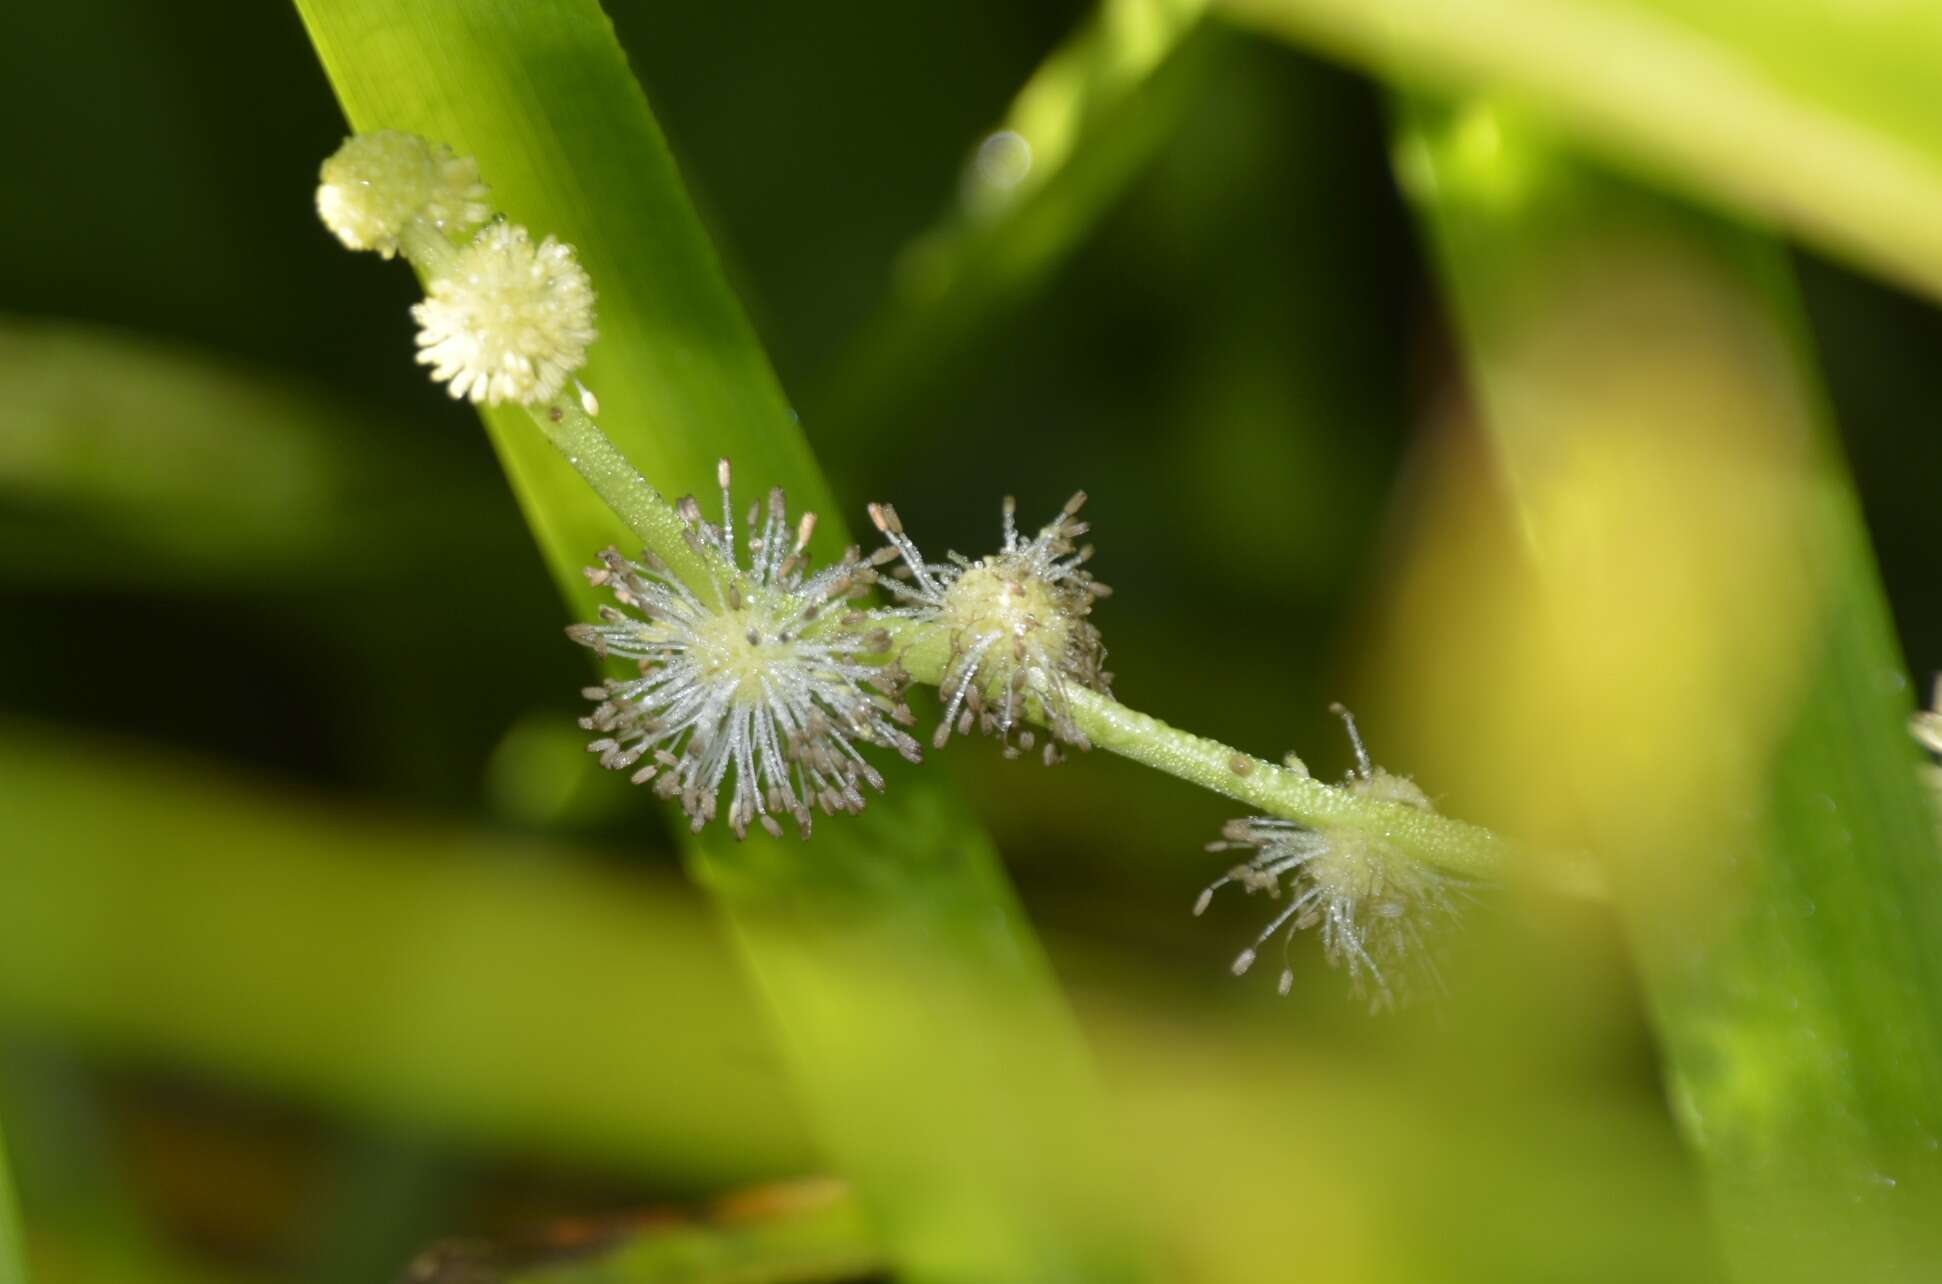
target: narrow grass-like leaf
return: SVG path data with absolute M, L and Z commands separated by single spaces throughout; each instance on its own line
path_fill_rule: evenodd
M 1713 1175 L 1743 1279 L 1924 1279 L 1933 1269 L 1942 1177 L 1942 866 L 1906 727 L 1911 702 L 1851 486 L 1831 438 L 1784 256 L 1774 243 L 1612 177 L 1551 146 L 1512 112 L 1474 103 L 1457 111 L 1416 107 L 1399 144 L 1400 171 L 1421 205 L 1458 320 L 1475 386 L 1535 570 L 1536 598 L 1507 609 L 1529 646 L 1498 699 L 1532 718 L 1528 743 L 1549 745 L 1544 762 L 1517 761 L 1532 824 L 1584 823 L 1628 920 L 1661 1034 L 1672 1105 Z
M 819 428 L 840 448 L 855 448 L 887 436 L 945 364 L 1007 311 L 1041 286 L 1140 173 L 1171 134 L 1188 105 L 1214 80 L 1232 37 L 1203 21 L 1207 0 L 1104 0 L 1088 21 L 1032 74 L 1001 123 L 979 142 L 941 219 L 901 251 L 888 299 L 863 329 L 817 402 Z
M 377 815 L 360 816 L 160 756 L 14 722 L 0 731 L 0 1011 L 15 1028 L 53 1027 L 92 1045 L 238 1077 L 351 1111 L 692 1181 L 747 1180 L 806 1165 L 810 1149 L 786 1102 L 781 1068 L 762 1054 L 762 1024 L 699 900 L 678 887 L 596 873 L 571 850 Z
M 899 771 L 863 818 L 824 824 L 811 847 L 753 836 L 745 846 L 708 834 L 691 847 L 695 874 L 715 895 L 767 1000 L 804 1100 L 833 1164 L 854 1182 L 906 1279 L 1112 1278 L 1124 1272 L 1133 1236 L 1097 1197 L 1110 1169 L 1078 1038 L 989 843 L 940 781 Z M 729 455 L 752 486 L 786 485 L 796 505 L 823 513 L 818 545 L 825 554 L 845 542 L 844 524 L 684 191 L 665 143 L 603 15 L 591 0 L 457 7 L 425 1 L 301 0 L 298 6 L 354 128 L 411 130 L 476 156 L 500 206 L 514 219 L 576 246 L 600 293 L 601 340 L 584 375 L 603 400 L 602 426 L 639 469 L 667 493 L 708 492 L 715 457 Z M 588 604 L 572 573 L 619 530 L 516 411 L 488 414 L 488 424 L 553 568 L 576 603 Z
M 437 434 L 410 434 L 401 424 L 373 423 L 368 411 L 198 353 L 93 326 L 14 319 L 0 323 L 0 529 L 21 531 L 18 538 L 0 538 L 0 567 L 17 580 L 74 583 L 189 580 L 205 587 L 301 577 L 307 585 L 369 576 L 401 544 L 485 516 L 486 488 L 446 486 L 430 497 L 405 486 L 414 475 L 447 474 L 464 462 L 454 444 Z
M 1942 98 L 1934 92 L 1934 69 L 1942 59 L 1942 12 L 1929 5 L 1861 5 L 1831 0 L 1357 0 L 1222 0 L 1226 12 L 1390 76 L 1441 89 L 1491 93 L 1536 112 L 1600 156 L 1704 200 L 1734 204 L 1863 265 L 1934 294 L 1942 294 Z

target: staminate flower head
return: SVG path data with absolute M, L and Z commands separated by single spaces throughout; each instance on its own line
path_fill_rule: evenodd
M 1287 902 L 1231 966 L 1237 976 L 1245 973 L 1256 963 L 1259 949 L 1278 933 L 1283 934 L 1283 967 L 1279 980 L 1280 993 L 1289 993 L 1295 977 L 1287 954 L 1296 932 L 1319 925 L 1325 958 L 1348 972 L 1356 995 L 1368 998 L 1373 1009 L 1391 1006 L 1407 995 L 1412 965 L 1426 973 L 1436 987 L 1442 986 L 1427 933 L 1441 920 L 1455 919 L 1469 884 L 1438 871 L 1402 851 L 1379 834 L 1346 826 L 1317 830 L 1283 819 L 1259 817 L 1230 821 L 1208 851 L 1249 850 L 1253 855 L 1202 890 L 1193 913 L 1204 914 L 1219 887 L 1232 883 L 1279 900 L 1286 879 Z M 1349 712 L 1338 704 L 1332 709 L 1345 720 L 1358 763 L 1341 786 L 1361 796 L 1433 811 L 1429 798 L 1413 781 L 1372 766 Z
M 1093 602 L 1111 592 L 1083 569 L 1094 549 L 1075 544 L 1089 526 L 1075 517 L 1087 497 L 1081 491 L 1031 540 L 1020 539 L 1015 522 L 1015 501 L 1007 496 L 1003 506 L 1003 542 L 1000 551 L 974 562 L 953 551 L 945 563 L 926 563 L 891 505 L 872 504 L 869 514 L 888 542 L 871 564 L 902 559 L 897 578 L 883 581 L 905 605 L 886 613 L 938 623 L 948 632 L 952 651 L 938 687 L 947 704 L 933 741 L 940 748 L 954 731 L 967 735 L 973 725 L 1000 738 L 1009 757 L 1034 748 L 1035 736 L 1023 723 L 1032 707 L 1052 731 L 1043 748 L 1046 763 L 1057 761 L 1057 741 L 1085 749 L 1091 744 L 1071 717 L 1071 685 L 1107 693 L 1112 676 L 1102 668 L 1106 653 L 1099 632 L 1088 620 Z
M 321 167 L 316 203 L 321 220 L 351 250 L 374 250 L 388 260 L 400 250 L 400 237 L 413 219 L 421 219 L 441 232 L 466 232 L 488 220 L 492 212 L 474 159 L 455 155 L 449 147 L 398 131 L 381 131 L 350 137 Z
M 804 554 L 816 521 L 809 513 L 791 530 L 781 489 L 771 490 L 765 514 L 750 506 L 747 566 L 739 560 L 729 491 L 730 471 L 726 460 L 718 466 L 723 505 L 720 525 L 706 521 L 692 496 L 680 502 L 692 545 L 719 567 L 712 583 L 697 594 L 649 554 L 633 563 L 611 548 L 587 574 L 594 585 L 608 588 L 626 611 L 604 606 L 599 625 L 574 625 L 568 636 L 602 654 L 638 660 L 639 675 L 586 690 L 600 704 L 580 725 L 601 735 L 588 746 L 608 768 L 632 770 L 635 784 L 653 781 L 660 796 L 678 799 L 696 831 L 718 815 L 718 795 L 728 789 L 728 825 L 742 838 L 752 822 L 779 835 L 778 814 L 792 815 L 806 838 L 814 806 L 828 813 L 862 810 L 861 782 L 881 791 L 883 778 L 860 754 L 858 744 L 882 745 L 918 762 L 920 747 L 901 727 L 913 721 L 902 699 L 903 673 L 878 659 L 891 645 L 886 632 L 843 604 L 867 590 L 874 577 L 851 547 L 837 565 L 813 572 Z
M 420 327 L 418 362 L 432 366 L 432 378 L 448 382 L 451 396 L 495 405 L 505 402 L 537 406 L 553 401 L 586 360 L 588 346 L 595 340 L 593 284 L 571 248 L 550 236 L 536 246 L 524 227 L 502 222 L 487 227 L 448 269 L 430 281 L 426 299 L 411 310 Z

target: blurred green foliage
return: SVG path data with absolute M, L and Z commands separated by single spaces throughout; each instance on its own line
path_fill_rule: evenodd
M 1398 139 L 1399 163 L 1448 274 L 1474 380 L 1535 570 L 1534 606 L 1481 584 L 1473 596 L 1507 636 L 1533 626 L 1561 656 L 1496 676 L 1509 722 L 1541 713 L 1505 740 L 1528 747 L 1565 724 L 1599 732 L 1520 772 L 1526 834 L 1571 824 L 1598 850 L 1631 929 L 1666 1050 L 1669 1095 L 1689 1137 L 1711 1163 L 1743 1278 L 1815 1280 L 1851 1270 L 1872 1279 L 1926 1279 L 1940 1247 L 1924 1223 L 1937 1189 L 1942 1081 L 1942 980 L 1936 970 L 1934 800 L 1917 779 L 1905 726 L 1911 703 L 1842 461 L 1826 431 L 1812 350 L 1778 246 L 1572 160 L 1513 113 L 1481 100 L 1454 107 L 1413 103 Z M 1476 767 L 1508 777 L 1509 760 Z
M 677 876 L 666 817 L 580 755 L 570 728 L 583 675 L 545 564 L 476 425 L 411 366 L 408 273 L 346 258 L 309 213 L 311 181 L 344 126 L 294 11 L 277 5 L 79 0 L 0 13 L 0 91 L 14 124 L 0 210 L 0 646 L 0 1091 L 39 1279 L 353 1280 L 449 1234 L 512 1240 L 583 1217 L 653 1208 L 811 1166 L 810 1126 L 714 921 Z M 1381 86 L 1291 48 L 1202 23 L 1086 119 L 1083 147 L 1018 217 L 1026 239 L 968 251 L 968 290 L 904 321 L 910 252 L 962 227 L 965 167 L 1057 50 L 1084 49 L 1096 15 L 1080 4 L 655 5 L 613 0 L 613 23 L 845 517 L 890 498 L 940 546 L 984 547 L 1008 491 L 1031 513 L 1090 490 L 1116 687 L 1142 708 L 1267 754 L 1294 747 L 1325 776 L 1346 764 L 1326 701 L 1355 703 L 1380 761 L 1418 775 L 1447 812 L 1499 824 L 1513 819 L 1516 780 L 1487 780 L 1468 744 L 1504 695 L 1472 681 L 1430 714 L 1372 656 L 1445 656 L 1467 627 L 1452 614 L 1397 641 L 1387 602 L 1431 540 L 1499 550 L 1516 514 L 1464 417 L 1458 359 L 1393 181 Z M 990 825 L 1093 1042 L 1120 1133 L 1129 1195 L 1179 1279 L 1714 1280 L 1705 1193 L 1678 1148 L 1628 950 L 1606 911 L 1521 886 L 1478 917 L 1448 965 L 1456 994 L 1435 1010 L 1372 1024 L 1306 941 L 1288 1002 L 1224 971 L 1262 907 L 1244 900 L 1189 918 L 1225 806 L 1099 754 L 1042 772 L 974 743 L 939 757 Z M 1930 303 L 1807 253 L 1799 265 L 1806 309 L 1903 650 L 1918 676 L 1942 664 L 1942 616 L 1932 591 L 1942 324 Z M 1727 50 L 1799 101 L 1926 150 L 1925 18 L 1893 7 L 1692 3 L 1619 8 Z M 1661 129 L 1584 133 L 1574 98 L 1534 104 L 1535 114 L 1634 169 L 1728 204 L 1749 199 L 1846 254 L 1923 279 L 1934 231 L 1885 246 L 1902 229 L 1766 133 L 1720 181 L 1653 148 L 1707 124 L 1642 95 L 1633 111 Z M 1456 494 L 1485 515 L 1481 534 L 1428 524 L 1429 500 Z M 870 336 L 886 327 L 918 347 L 875 377 Z M 1380 46 L 1331 40 L 1366 68 L 1390 70 Z M 1822 919 L 1831 955 L 1855 921 Z

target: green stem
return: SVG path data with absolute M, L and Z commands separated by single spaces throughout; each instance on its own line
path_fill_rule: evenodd
M 403 256 L 427 279 L 443 276 L 449 273 L 460 252 L 436 226 L 423 217 L 413 217 L 400 232 L 398 239 Z
M 1367 798 L 1317 780 L 1303 768 L 1273 764 L 1234 749 L 1216 740 L 1176 728 L 1098 693 L 1081 689 L 1070 692 L 1072 717 L 1094 745 L 1276 816 L 1315 827 L 1351 828 L 1374 833 L 1418 859 L 1449 872 L 1468 877 L 1493 877 L 1506 865 L 1506 844 L 1486 829 L 1411 806 Z
M 601 499 L 670 570 L 696 591 L 713 582 L 722 568 L 689 541 L 687 524 L 668 500 L 643 477 L 577 402 L 564 396 L 551 405 L 527 408 L 544 435 Z
M 1068 691 L 1071 717 L 1093 745 L 1275 816 L 1313 827 L 1352 828 L 1379 835 L 1412 856 L 1445 871 L 1467 877 L 1493 877 L 1507 865 L 1507 844 L 1486 829 L 1417 808 L 1366 798 L 1315 779 L 1295 758 L 1284 764 L 1271 763 L 1213 739 L 1174 727 L 1098 692 L 1075 687 Z M 951 633 L 946 625 L 910 620 L 889 621 L 889 631 L 904 644 L 899 660 L 917 681 L 936 686 L 942 679 L 951 655 Z M 1035 721 L 1043 721 L 1036 708 L 1027 707 Z

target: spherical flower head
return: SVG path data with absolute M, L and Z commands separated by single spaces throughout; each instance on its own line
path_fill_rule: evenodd
M 485 222 L 492 214 L 475 160 L 416 136 L 394 130 L 352 136 L 322 165 L 316 200 L 321 221 L 351 250 L 374 250 L 388 260 L 400 250 L 400 236 L 413 220 L 420 219 L 442 232 L 465 232 Z
M 555 399 L 586 359 L 587 349 L 598 335 L 594 327 L 595 290 L 571 248 L 550 236 L 536 246 L 525 228 L 504 222 L 488 226 L 443 274 L 431 280 L 426 299 L 411 310 L 420 327 L 418 362 L 432 366 L 433 379 L 447 383 L 452 397 L 496 405 L 507 402 L 538 407 Z
M 1111 676 L 1103 667 L 1106 654 L 1098 629 L 1088 620 L 1093 602 L 1111 592 L 1084 569 L 1094 550 L 1076 543 L 1089 527 L 1076 516 L 1086 499 L 1081 491 L 1034 538 L 1023 540 L 1016 529 L 1014 500 L 1004 499 L 1002 547 L 998 552 L 974 561 L 953 552 L 945 563 L 926 563 L 889 504 L 871 505 L 871 517 L 888 542 L 872 564 L 901 560 L 897 578 L 885 582 L 904 604 L 889 614 L 924 620 L 945 629 L 952 649 L 939 685 L 947 704 L 933 741 L 940 748 L 953 732 L 966 735 L 974 727 L 999 737 L 1009 757 L 1032 749 L 1036 739 L 1024 720 L 1035 715 L 1052 731 L 1042 750 L 1047 764 L 1057 760 L 1059 742 L 1086 749 L 1091 743 L 1070 715 L 1072 686 L 1108 693 Z
M 1231 883 L 1287 901 L 1252 943 L 1236 957 L 1231 968 L 1237 976 L 1251 970 L 1261 949 L 1278 933 L 1282 935 L 1284 962 L 1278 985 L 1284 995 L 1292 988 L 1294 972 L 1286 957 L 1297 932 L 1319 926 L 1325 958 L 1348 973 L 1355 993 L 1380 1010 L 1410 996 L 1412 973 L 1422 973 L 1441 989 L 1429 933 L 1442 921 L 1456 919 L 1469 884 L 1439 872 L 1405 852 L 1378 833 L 1347 826 L 1319 829 L 1276 818 L 1257 817 L 1229 822 L 1208 851 L 1246 850 L 1252 854 L 1202 891 L 1193 912 L 1204 913 L 1217 889 Z M 1428 796 L 1413 781 L 1372 766 L 1348 712 L 1335 706 L 1347 723 L 1359 765 L 1341 786 L 1361 796 L 1433 811 Z
M 637 660 L 638 676 L 587 689 L 599 706 L 580 725 L 601 734 L 588 746 L 608 768 L 631 769 L 635 784 L 653 781 L 660 796 L 678 799 L 696 831 L 718 816 L 720 793 L 728 791 L 727 823 L 739 838 L 754 824 L 779 835 L 779 815 L 791 815 L 806 838 L 811 829 L 811 810 L 857 812 L 864 806 L 862 783 L 881 791 L 884 779 L 862 756 L 858 745 L 884 746 L 918 762 L 921 750 L 902 728 L 913 720 L 901 697 L 905 675 L 881 658 L 891 645 L 886 631 L 846 603 L 867 591 L 874 577 L 852 547 L 837 565 L 813 572 L 804 553 L 815 524 L 811 514 L 791 528 L 782 490 L 771 491 L 765 513 L 751 507 L 747 565 L 737 557 L 726 460 L 721 466 L 723 516 L 719 525 L 706 521 L 692 497 L 681 501 L 691 545 L 719 568 L 712 582 L 696 593 L 650 555 L 635 563 L 609 548 L 588 575 L 594 585 L 608 588 L 624 609 L 603 608 L 601 624 L 574 626 L 568 636 L 600 653 Z

